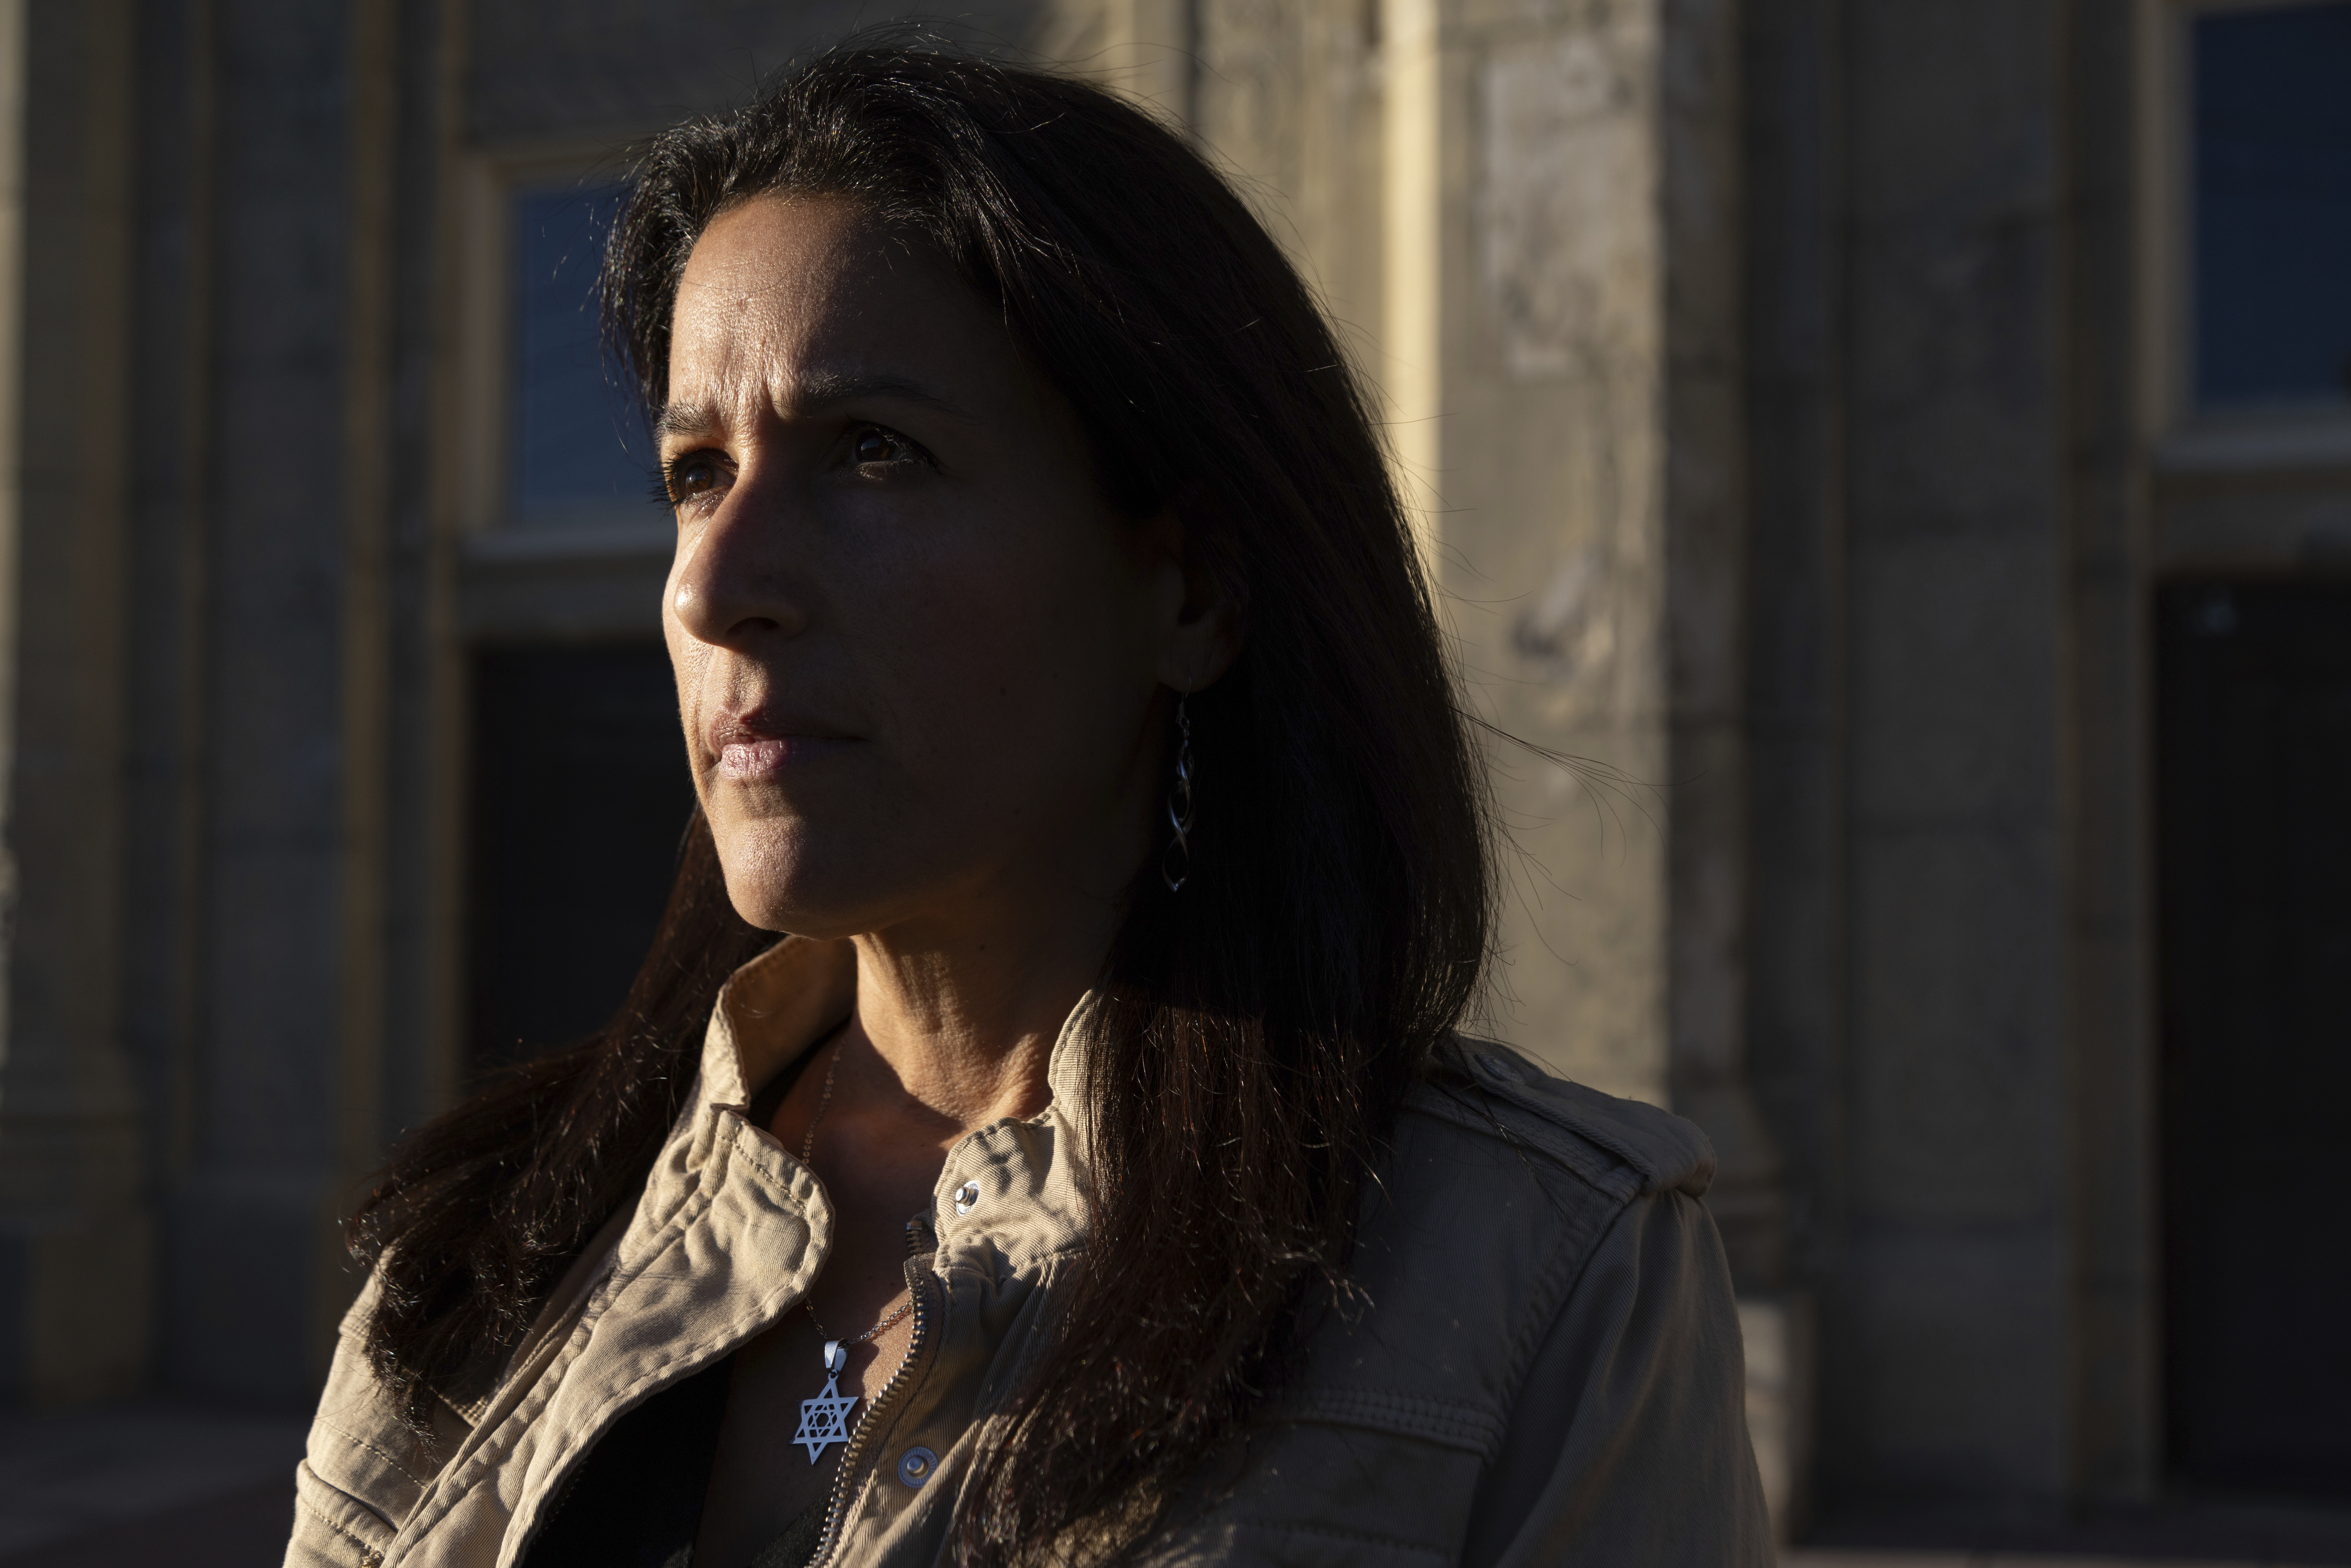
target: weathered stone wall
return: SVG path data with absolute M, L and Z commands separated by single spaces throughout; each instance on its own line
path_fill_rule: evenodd
M 1500 745 L 1494 749 L 1499 802 L 1514 841 L 1496 1018 L 1498 1030 L 1583 1082 L 1662 1103 L 1667 1096 L 1667 862 L 1672 806 L 1667 650 L 1664 245 L 1659 141 L 1661 18 L 1656 6 L 1593 5 L 1531 9 L 1464 7 L 1440 23 L 1460 148 L 1437 213 L 1453 264 L 1437 282 L 1446 327 L 1446 374 L 1437 405 L 1425 413 L 1441 574 L 1472 699 L 1501 731 L 1573 760 L 1562 764 Z
M 1951 1484 L 2055 1497 L 2068 1482 L 2064 778 L 2061 769 L 2066 501 L 2064 445 L 2062 76 L 2056 16 L 2043 5 L 1954 5 L 1854 13 L 1848 601 L 1854 1095 L 1846 1244 L 1826 1314 L 1830 1337 L 1854 1333 L 1855 1348 L 1823 1385 L 1824 1421 L 1852 1427 L 1855 1441 L 1823 1452 L 1862 1461 L 1841 1483 Z
M 1865 6 L 1818 0 L 1750 0 L 1746 29 L 1749 409 L 1751 460 L 1752 1081 L 1785 1155 L 1793 1276 L 1818 1294 L 1823 1329 L 1817 1460 L 1826 1499 L 1984 1498 L 2026 1512 L 2084 1496 L 2147 1495 L 2158 1478 L 2159 1443 L 2152 1367 L 2150 943 L 2146 913 L 2147 577 L 2130 407 L 2142 348 L 2134 332 L 2132 14 L 2122 4 Z
M 142 1202 L 138 1100 L 121 1046 L 124 743 L 121 576 L 131 466 L 122 447 L 130 340 L 120 308 L 129 266 L 131 64 L 120 5 L 0 5 L 0 812 L 5 812 L 0 873 L 6 947 L 0 968 L 0 1387 L 22 1398 L 83 1399 L 129 1392 L 142 1379 L 151 1303 L 152 1214 Z

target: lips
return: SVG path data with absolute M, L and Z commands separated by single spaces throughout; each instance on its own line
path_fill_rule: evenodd
M 722 715 L 710 727 L 708 742 L 721 777 L 748 781 L 774 779 L 793 769 L 840 753 L 859 741 L 846 727 L 813 713 L 764 707 L 741 715 Z

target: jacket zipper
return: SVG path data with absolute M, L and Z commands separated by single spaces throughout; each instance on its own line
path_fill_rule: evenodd
M 853 1480 L 864 1466 L 866 1452 L 879 1438 L 883 1413 L 911 1380 L 909 1375 L 925 1348 L 929 1303 L 928 1281 L 911 1267 L 912 1258 L 923 1240 L 920 1218 L 908 1221 L 907 1231 L 910 1256 L 908 1270 L 913 1327 L 905 1354 L 881 1392 L 871 1400 L 843 1455 L 832 1486 L 824 1531 L 809 1568 L 826 1568 L 841 1540 L 845 1508 Z

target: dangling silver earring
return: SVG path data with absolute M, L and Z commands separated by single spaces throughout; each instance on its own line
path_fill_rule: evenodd
M 1194 819 L 1193 779 L 1194 763 L 1189 743 L 1190 729 L 1186 707 L 1188 691 L 1179 697 L 1176 718 L 1180 736 L 1174 779 L 1167 799 L 1167 814 L 1175 834 L 1163 854 L 1162 879 L 1171 893 L 1178 892 L 1188 878 L 1190 868 L 1188 836 Z

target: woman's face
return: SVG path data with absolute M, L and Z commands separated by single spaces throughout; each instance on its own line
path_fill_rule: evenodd
M 1079 424 L 1061 397 L 1027 367 L 1000 319 L 935 256 L 837 200 L 759 198 L 714 221 L 690 256 L 675 307 L 667 404 L 655 432 L 678 529 L 664 615 L 690 759 L 737 910 L 758 926 L 826 937 L 1008 915 L 1008 900 L 1077 895 L 1113 900 L 1150 852 L 1164 743 L 1163 685 L 1206 684 L 1216 616 L 1188 609 L 1176 525 L 1119 517 L 1099 494 Z

